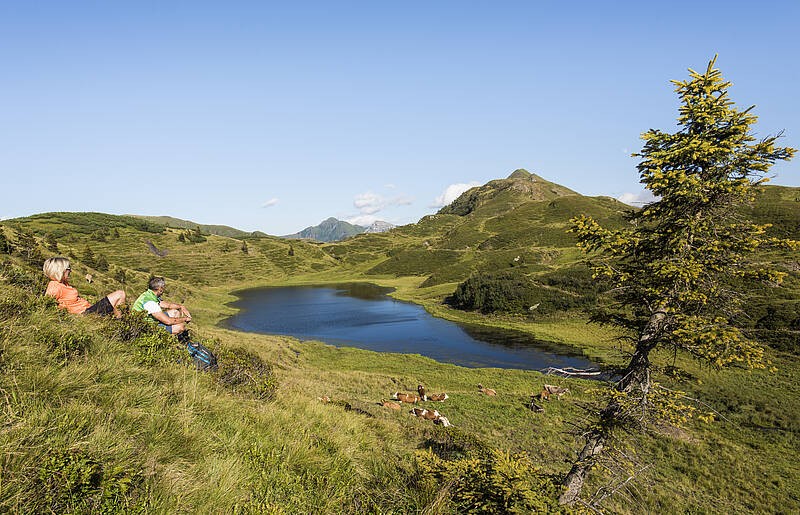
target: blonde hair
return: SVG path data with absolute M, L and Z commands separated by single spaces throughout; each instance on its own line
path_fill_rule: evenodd
M 49 279 L 61 282 L 65 272 L 70 266 L 70 262 L 67 258 L 61 257 L 53 257 L 46 260 L 43 265 L 43 272 Z

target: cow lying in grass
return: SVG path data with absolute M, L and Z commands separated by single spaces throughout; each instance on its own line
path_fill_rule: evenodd
M 400 404 L 386 400 L 387 399 L 381 399 L 381 405 L 384 407 L 389 408 L 395 410 L 400 410 L 401 408 Z
M 392 399 L 405 403 L 416 403 L 420 401 L 421 397 L 413 394 L 409 394 L 397 392 L 396 391 Z
M 442 416 L 438 411 L 434 410 L 430 410 L 422 408 L 412 408 L 409 413 L 414 415 L 419 418 L 426 420 L 431 420 L 435 423 L 439 424 L 445 427 L 451 426 L 448 419 Z
M 446 400 L 449 396 L 446 394 L 433 394 L 429 396 L 426 393 L 426 391 L 423 385 L 418 385 L 418 390 L 419 396 L 422 401 L 438 401 L 440 402 Z
M 493 389 L 487 388 L 482 385 L 483 384 L 478 384 L 478 389 L 483 393 L 489 396 L 496 396 L 497 394 L 495 390 Z

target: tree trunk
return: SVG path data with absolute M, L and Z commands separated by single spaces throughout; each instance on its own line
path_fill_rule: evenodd
M 600 417 L 601 422 L 598 428 L 593 430 L 587 435 L 585 444 L 569 472 L 562 483 L 565 489 L 559 499 L 559 503 L 563 505 L 573 504 L 579 496 L 583 488 L 587 475 L 593 464 L 593 458 L 602 452 L 614 422 L 620 413 L 620 407 L 613 401 L 602 410 Z M 656 345 L 665 315 L 664 311 L 660 310 L 652 315 L 638 340 L 636 349 L 622 377 L 614 387 L 618 390 L 624 392 L 630 392 L 637 388 L 648 389 L 650 382 L 650 369 L 649 354 Z

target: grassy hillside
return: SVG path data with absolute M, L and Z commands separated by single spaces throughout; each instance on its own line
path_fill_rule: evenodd
M 467 214 L 437 214 L 383 234 L 365 234 L 331 245 L 266 237 L 243 241 L 214 235 L 199 243 L 178 242 L 181 231 L 127 217 L 96 214 L 52 213 L 5 222 L 0 229 L 12 246 L 0 272 L 0 391 L 4 398 L 0 506 L 9 511 L 134 511 L 178 512 L 464 513 L 471 499 L 489 503 L 514 502 L 530 511 L 555 509 L 553 482 L 566 471 L 564 460 L 577 444 L 568 424 L 581 414 L 579 404 L 590 400 L 587 381 L 543 377 L 537 372 L 459 368 L 418 356 L 374 353 L 273 336 L 232 332 L 215 324 L 233 309 L 225 305 L 234 289 L 251 286 L 366 280 L 395 287 L 395 297 L 417 302 L 439 317 L 524 330 L 543 339 L 565 343 L 612 365 L 622 362 L 627 347 L 605 328 L 587 325 L 579 309 L 538 316 L 461 311 L 443 303 L 461 281 L 478 272 L 516 270 L 546 287 L 570 293 L 580 255 L 564 230 L 567 218 L 584 211 L 609 225 L 622 224 L 625 206 L 609 198 L 563 194 L 536 201 L 525 191 L 494 186 Z M 760 303 L 745 324 L 768 343 L 767 355 L 778 371 L 709 371 L 680 356 L 656 355 L 660 383 L 671 388 L 675 373 L 689 379 L 691 395 L 721 414 L 715 423 L 691 422 L 687 428 L 642 436 L 641 444 L 654 464 L 632 487 L 609 499 L 608 510 L 623 513 L 655 512 L 732 513 L 790 512 L 800 504 L 800 481 L 793 458 L 800 434 L 800 368 L 797 329 L 792 329 L 800 288 L 797 255 L 775 253 L 763 258 L 785 266 L 788 288 L 756 291 Z M 43 299 L 38 259 L 54 253 L 73 255 L 74 285 L 93 302 L 111 289 L 124 288 L 131 299 L 143 290 L 150 273 L 168 277 L 169 297 L 187 302 L 195 316 L 195 334 L 220 352 L 225 367 L 219 374 L 196 373 L 164 339 L 119 330 L 119 322 L 63 314 Z M 413 391 L 420 383 L 451 398 L 436 406 L 457 429 L 449 431 L 377 404 L 395 391 Z M 771 187 L 753 208 L 754 218 L 778 221 L 772 229 L 797 237 L 797 188 Z M 525 407 L 544 382 L 568 386 L 572 393 L 537 415 Z M 84 262 L 85 247 L 108 258 L 109 270 L 100 270 Z M 478 382 L 498 390 L 498 397 L 486 397 L 476 390 Z M 501 457 L 496 451 L 525 452 L 530 459 Z M 514 486 L 500 493 L 486 478 Z M 169 252 L 163 257 L 152 252 L 146 242 Z M 600 485 L 600 474 L 589 485 L 591 492 Z M 517 172 L 511 181 L 530 179 Z M 457 468 L 462 480 L 450 482 Z
M 253 233 L 248 232 L 224 225 L 213 225 L 201 224 L 168 216 L 159 216 L 129 215 L 136 218 L 143 219 L 158 224 L 174 228 L 180 228 L 198 230 L 204 233 L 233 238 L 239 238 L 253 236 Z

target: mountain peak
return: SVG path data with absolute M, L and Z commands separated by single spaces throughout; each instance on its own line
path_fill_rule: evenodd
M 381 221 L 377 221 L 367 227 L 353 224 L 332 217 L 330 217 L 316 226 L 308 227 L 297 233 L 281 237 L 291 239 L 310 239 L 327 242 L 341 240 L 362 233 L 373 233 L 384 232 L 394 227 L 394 225 Z
M 524 169 L 517 169 L 506 179 L 493 180 L 482 186 L 469 189 L 450 204 L 440 209 L 439 214 L 452 214 L 463 216 L 485 206 L 490 206 L 499 213 L 523 202 L 551 200 L 563 196 L 580 195 L 574 191 L 555 183 L 548 181 L 537 175 L 531 173 Z
M 533 175 L 525 169 L 521 168 L 520 168 L 511 173 L 508 177 L 508 179 L 524 179 L 529 178 Z

